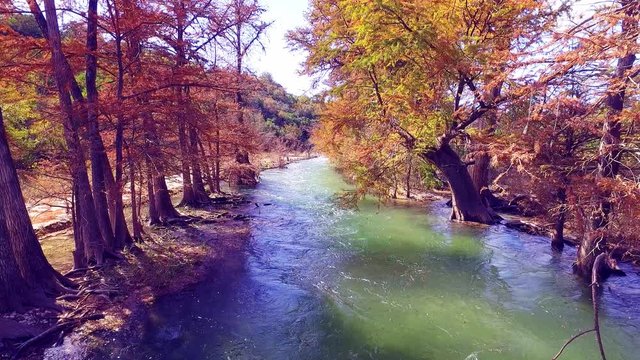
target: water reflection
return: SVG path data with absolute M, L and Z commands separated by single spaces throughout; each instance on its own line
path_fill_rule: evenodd
M 264 172 L 261 186 L 250 194 L 256 203 L 272 205 L 253 208 L 253 238 L 247 251 L 229 258 L 212 274 L 212 278 L 189 292 L 163 299 L 156 304 L 150 316 L 145 343 L 133 350 L 136 358 L 163 359 L 549 359 L 569 336 L 592 325 L 588 290 L 570 274 L 570 264 L 575 252 L 571 249 L 560 255 L 551 252 L 548 240 L 518 233 L 503 227 L 469 226 L 448 222 L 446 209 L 437 202 L 428 209 L 394 207 L 386 208 L 369 199 L 359 204 L 359 212 L 341 208 L 332 201 L 335 192 L 349 187 L 332 171 L 326 159 L 317 159 L 291 165 L 289 169 Z M 612 279 L 604 291 L 603 320 L 605 343 L 610 359 L 632 359 L 640 342 L 635 336 L 640 320 L 635 308 L 640 290 L 640 280 L 634 275 L 623 279 Z M 583 337 L 568 350 L 563 359 L 590 359 L 596 349 L 592 337 Z

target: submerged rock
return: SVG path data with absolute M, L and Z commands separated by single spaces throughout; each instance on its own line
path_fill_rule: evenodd
M 160 329 L 157 333 L 155 337 L 160 342 L 174 342 L 178 341 L 182 338 L 183 334 L 182 327 L 181 325 L 176 325 L 172 326 L 167 326 Z

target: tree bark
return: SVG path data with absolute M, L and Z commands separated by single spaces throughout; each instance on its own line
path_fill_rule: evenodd
M 196 207 L 198 203 L 191 179 L 191 168 L 189 162 L 189 150 L 190 146 L 188 144 L 186 130 L 186 125 L 183 118 L 179 125 L 179 141 L 181 157 L 181 165 L 183 196 L 178 206 L 187 206 Z
M 210 140 L 208 143 L 209 153 L 214 153 L 214 160 L 212 172 L 213 177 L 212 182 L 213 180 L 214 189 L 212 189 L 212 192 L 221 193 L 220 180 L 220 146 L 219 133 L 219 129 L 216 129 L 215 153 L 212 149 L 212 144 Z
M 0 313 L 16 311 L 22 311 L 26 305 L 30 302 L 28 297 L 29 293 L 25 282 L 21 275 L 20 271 L 10 247 L 9 236 L 8 231 L 4 222 L 4 211 L 0 210 Z M 4 163 L 0 166 L 4 167 Z
M 177 218 L 181 216 L 174 207 L 172 203 L 170 193 L 168 189 L 166 184 L 165 177 L 162 172 L 158 172 L 154 178 L 154 185 L 156 205 L 157 212 L 159 217 L 161 221 L 165 221 L 172 218 Z
M 208 186 L 211 193 L 215 193 L 215 186 L 213 180 L 213 173 L 211 164 L 210 159 L 210 154 L 207 153 L 202 142 L 200 137 L 198 135 L 197 141 L 201 156 L 202 157 L 205 177 L 205 180 Z
M 567 210 L 566 201 L 567 201 L 565 188 L 558 188 L 556 196 L 560 204 L 560 206 L 556 220 L 555 219 L 554 231 L 552 235 L 551 243 L 552 249 L 558 251 L 562 251 L 564 247 L 564 227 L 566 219 Z
M 154 198 L 154 204 L 149 204 L 150 223 L 155 224 L 158 219 L 158 224 L 167 219 L 180 217 L 180 215 L 174 207 L 166 184 L 163 160 L 160 155 L 159 146 L 160 141 L 155 124 L 151 113 L 145 112 L 142 115 L 147 151 L 147 166 L 152 184 L 148 184 L 148 189 L 153 190 L 153 195 L 149 197 L 149 201 Z M 153 215 L 157 214 L 157 220 Z M 143 104 L 146 101 L 142 100 Z
M 131 152 L 129 147 L 127 147 L 127 155 L 129 171 L 129 180 L 130 188 L 132 221 L 133 231 L 133 237 L 137 242 L 141 242 L 142 238 L 142 226 L 140 222 L 136 197 L 137 193 L 135 182 L 135 164 L 132 157 Z
M 489 169 L 490 159 L 489 154 L 485 151 L 479 151 L 474 154 L 471 160 L 473 164 L 469 166 L 469 172 L 475 187 L 479 194 L 483 188 L 488 188 L 489 184 Z
M 157 225 L 161 223 L 160 218 L 158 212 L 156 208 L 156 201 L 154 187 L 154 173 L 152 167 L 151 162 L 147 156 L 145 162 L 147 175 L 146 177 L 147 185 L 148 207 L 149 225 Z
M 198 205 L 203 204 L 209 201 L 209 198 L 206 192 L 203 179 L 201 166 L 200 165 L 201 157 L 198 148 L 198 137 L 197 132 L 194 126 L 189 126 L 189 144 L 191 155 L 191 161 L 193 184 L 193 188 L 197 199 Z
M 65 56 L 62 51 L 61 43 L 56 11 L 55 0 L 44 0 L 49 39 L 49 43 L 52 54 L 52 67 L 58 90 L 59 101 L 63 119 L 64 135 L 69 154 L 69 160 L 73 181 L 76 188 L 76 195 L 75 199 L 82 212 L 76 212 L 76 220 L 82 233 L 81 237 L 84 244 L 84 261 L 88 263 L 102 264 L 104 251 L 104 241 L 97 225 L 98 222 L 92 193 L 86 168 L 86 163 L 78 132 L 78 126 L 74 117 L 73 107 L 69 93 L 69 87 L 71 82 L 67 76 L 70 76 Z
M 459 156 L 443 138 L 439 138 L 437 147 L 431 149 L 421 154 L 423 159 L 432 163 L 443 173 L 449 184 L 452 194 L 452 212 L 451 219 L 453 220 L 492 224 L 496 223 L 498 220 L 483 203 L 467 169 L 467 165 L 462 162 Z
M 32 226 L 24 200 L 7 139 L 2 116 L 2 111 L 0 108 L 0 311 L 17 309 L 20 304 L 24 305 L 33 300 L 28 292 L 58 294 L 60 289 L 60 283 L 63 279 L 61 275 L 53 269 L 46 259 Z
M 120 244 L 116 244 L 116 240 L 114 234 L 109 215 L 106 190 L 105 169 L 106 152 L 101 138 L 99 133 L 98 120 L 98 94 L 96 81 L 97 75 L 97 59 L 96 55 L 97 49 L 97 0 L 88 0 L 87 20 L 86 61 L 86 82 L 87 100 L 86 104 L 87 114 L 87 132 L 90 146 L 91 168 L 93 191 L 93 195 L 98 223 L 99 228 L 106 247 L 111 250 L 116 250 L 120 248 Z

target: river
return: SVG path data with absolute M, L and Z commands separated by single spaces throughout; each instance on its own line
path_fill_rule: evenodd
M 152 307 L 146 328 L 145 343 L 136 350 L 138 359 L 460 359 L 550 359 L 568 338 L 579 331 L 593 327 L 589 289 L 571 274 L 571 263 L 576 251 L 570 248 L 562 254 L 553 254 L 547 239 L 517 232 L 501 226 L 471 226 L 447 221 L 448 209 L 439 201 L 424 209 L 413 207 L 383 207 L 372 199 L 361 201 L 358 211 L 340 208 L 333 200 L 335 192 L 349 188 L 323 157 L 293 164 L 289 168 L 265 171 L 258 188 L 247 194 L 259 206 L 251 209 L 252 239 L 246 251 L 226 259 L 210 281 L 206 281 L 189 291 L 161 299 Z M 630 276 L 608 280 L 602 296 L 602 330 L 609 359 L 640 359 L 640 278 L 634 269 L 626 268 Z M 593 336 L 587 335 L 574 342 L 561 359 L 597 359 L 597 348 Z

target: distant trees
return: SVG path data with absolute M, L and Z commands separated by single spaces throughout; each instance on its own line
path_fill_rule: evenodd
M 118 252 L 143 238 L 142 218 L 146 216 L 151 224 L 161 224 L 181 216 L 173 204 L 166 180 L 166 175 L 181 174 L 183 182 L 181 206 L 199 206 L 209 204 L 209 194 L 221 192 L 220 182 L 230 174 L 222 167 L 223 160 L 235 159 L 237 148 L 247 154 L 261 149 L 265 120 L 257 115 L 243 121 L 242 113 L 257 114 L 244 100 L 264 85 L 243 65 L 248 53 L 258 44 L 269 24 L 262 19 L 264 10 L 257 1 L 206 2 L 187 0 L 174 0 L 167 2 L 127 0 L 90 0 L 61 5 L 54 0 L 28 1 L 3 1 L 0 6 L 0 100 L 9 110 L 8 130 L 12 148 L 24 155 L 24 168 L 37 169 L 41 160 L 69 170 L 71 182 L 68 189 L 72 210 L 75 243 L 74 264 L 77 269 L 102 264 L 109 258 L 120 258 Z M 13 163 L 9 157 L 0 156 L 0 179 L 6 174 L 3 202 L 15 208 L 0 221 L 1 261 L 0 288 L 16 288 L 15 296 L 0 297 L 0 311 L 15 309 L 20 305 L 33 304 L 31 294 L 55 295 L 71 284 L 51 268 L 41 251 L 24 207 Z M 148 200 L 146 215 L 140 211 L 140 201 Z M 125 205 L 131 208 L 130 218 L 125 217 Z M 12 252 L 7 251 L 6 243 L 13 244 Z M 230 65 L 222 64 L 223 60 L 234 59 Z M 293 123 L 306 128 L 310 124 Z M 8 143 L 5 138 L 4 145 L 8 154 Z M 292 148 L 301 145 L 292 141 Z
M 247 98 L 246 105 L 249 110 L 254 112 L 260 117 L 259 122 L 264 124 L 264 129 L 269 135 L 273 135 L 278 143 L 282 144 L 288 149 L 306 151 L 311 145 L 309 141 L 311 135 L 312 127 L 316 122 L 322 101 L 319 97 L 311 98 L 304 96 L 296 96 L 288 93 L 281 85 L 276 83 L 269 75 L 264 75 L 259 78 L 260 83 L 255 92 L 251 92 Z M 268 150 L 274 143 L 270 141 L 266 145 Z

